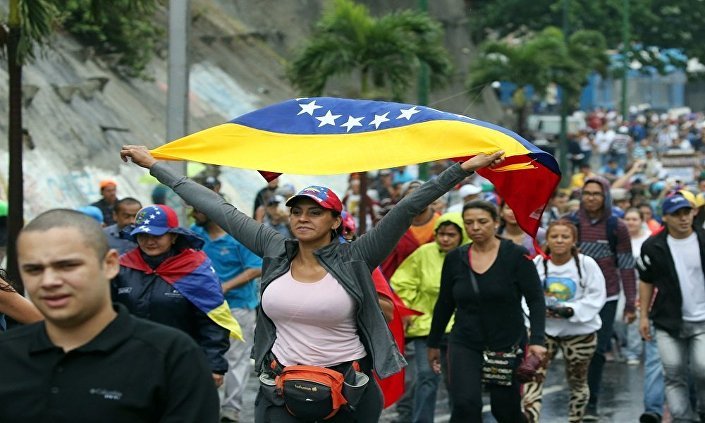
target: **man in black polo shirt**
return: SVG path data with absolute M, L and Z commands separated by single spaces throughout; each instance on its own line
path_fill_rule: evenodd
M 14 329 L 0 336 L 0 422 L 218 422 L 219 402 L 208 365 L 199 347 L 186 335 L 179 331 L 131 316 L 124 307 L 111 305 L 109 282 L 119 271 L 118 252 L 108 248 L 107 239 L 97 222 L 77 211 L 58 209 L 44 213 L 25 226 L 18 239 L 18 261 L 23 282 L 32 300 L 46 318 L 43 322 Z

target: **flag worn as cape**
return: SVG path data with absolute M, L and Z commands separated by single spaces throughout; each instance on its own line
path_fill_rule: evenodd
M 152 269 L 144 260 L 138 247 L 120 257 L 120 265 L 150 274 L 154 273 L 167 282 L 183 296 L 209 317 L 213 322 L 230 331 L 230 336 L 243 341 L 242 329 L 232 315 L 223 295 L 221 287 L 215 274 L 210 261 L 204 252 L 191 249 L 185 249 L 177 255 L 164 260 L 156 269 Z
M 158 159 L 185 160 L 259 170 L 269 179 L 279 173 L 309 174 L 340 174 L 395 167 L 443 159 L 461 160 L 479 153 L 491 153 L 504 149 L 506 159 L 501 167 L 480 169 L 478 173 L 492 182 L 499 193 L 515 213 L 519 226 L 534 237 L 543 211 L 560 178 L 560 171 L 554 158 L 515 133 L 499 126 L 464 116 L 420 106 L 388 102 L 320 97 L 288 100 L 241 116 L 231 121 L 182 138 L 152 150 L 153 156 Z
M 403 317 L 424 314 L 415 310 L 407 308 L 402 301 L 392 290 L 388 282 L 379 268 L 376 268 L 372 273 L 372 278 L 374 282 L 377 293 L 391 300 L 394 306 L 394 316 L 392 321 L 388 322 L 388 326 L 393 336 L 399 350 L 403 355 L 405 348 L 405 342 L 403 322 Z M 401 398 L 405 391 L 404 387 L 405 371 L 403 370 L 384 379 L 379 379 L 375 373 L 375 377 L 383 393 L 384 403 L 384 408 L 389 407 Z

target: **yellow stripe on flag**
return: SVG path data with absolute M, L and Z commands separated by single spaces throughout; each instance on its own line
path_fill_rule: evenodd
M 244 341 L 242 330 L 238 322 L 232 315 L 227 303 L 224 301 L 221 305 L 209 312 L 208 315 L 212 320 L 222 327 L 230 330 L 230 337 L 243 341 Z
M 346 173 L 394 167 L 456 157 L 464 157 L 481 153 L 491 153 L 503 148 L 507 157 L 529 154 L 527 148 L 510 136 L 498 130 L 460 121 L 437 120 L 423 122 L 400 127 L 368 132 L 339 135 L 314 134 L 296 135 L 269 132 L 234 123 L 222 124 L 176 140 L 152 150 L 153 156 L 158 159 L 177 160 L 190 160 L 233 167 L 284 173 L 319 175 Z M 277 154 L 262 154 L 270 151 Z

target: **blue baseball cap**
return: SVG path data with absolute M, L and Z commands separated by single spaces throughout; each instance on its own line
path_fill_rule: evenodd
M 179 226 L 178 217 L 173 209 L 167 205 L 156 204 L 142 208 L 137 214 L 135 222 L 135 227 L 129 234 L 133 236 L 142 233 L 155 236 L 160 236 Z
M 171 207 L 161 204 L 154 204 L 142 208 L 137 214 L 135 223 L 131 231 L 130 230 L 126 238 L 136 242 L 136 236 L 140 234 L 146 234 L 154 236 L 160 236 L 166 233 L 174 233 L 180 235 L 191 248 L 200 249 L 204 245 L 204 241 L 194 232 L 189 229 L 180 227 L 177 214 Z
M 80 212 L 95 219 L 98 223 L 103 224 L 104 218 L 102 210 L 95 206 L 89 205 L 87 206 L 81 206 L 76 210 Z
M 675 213 L 677 211 L 684 208 L 688 208 L 692 209 L 693 205 L 686 198 L 681 195 L 676 194 L 666 198 L 662 205 L 662 214 L 666 215 Z

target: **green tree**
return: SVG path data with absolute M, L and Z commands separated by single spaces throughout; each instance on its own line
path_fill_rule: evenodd
M 525 133 L 526 114 L 535 97 L 543 97 L 551 83 L 558 84 L 562 89 L 565 100 L 571 109 L 577 106 L 582 88 L 587 84 L 589 74 L 594 71 L 605 72 L 608 61 L 605 51 L 605 41 L 601 34 L 594 31 L 579 31 L 572 34 L 566 42 L 562 31 L 554 27 L 548 27 L 539 33 L 518 41 L 490 41 L 481 45 L 479 57 L 471 64 L 467 85 L 471 95 L 496 81 L 514 82 L 517 86 L 512 98 L 513 105 L 517 118 L 516 129 L 519 134 Z M 527 98 L 526 87 L 531 85 L 536 93 L 534 98 Z
M 566 0 L 496 0 L 492 1 L 471 1 L 470 26 L 475 41 L 480 42 L 492 37 L 503 37 L 509 34 L 521 35 L 542 30 L 547 26 L 562 26 L 564 2 L 568 1 L 568 22 L 571 30 L 595 30 L 605 37 L 608 48 L 617 49 L 622 43 L 622 14 L 624 2 L 629 1 L 631 42 L 641 44 L 647 47 L 654 46 L 661 49 L 674 48 L 681 49 L 688 57 L 695 57 L 705 64 L 705 45 L 701 41 L 705 36 L 705 2 L 688 0 L 592 0 L 588 1 Z M 649 55 L 640 52 L 631 56 L 646 65 L 661 66 L 660 61 Z M 686 67 L 686 63 L 681 61 L 680 66 Z
M 443 33 L 441 25 L 425 13 L 409 10 L 394 12 L 378 18 L 371 16 L 367 8 L 350 0 L 336 0 L 324 12 L 322 17 L 316 24 L 312 35 L 303 47 L 296 52 L 288 68 L 288 78 L 304 95 L 319 96 L 324 90 L 326 83 L 331 77 L 359 72 L 359 91 L 361 98 L 382 97 L 402 100 L 415 79 L 420 63 L 428 64 L 431 86 L 438 87 L 447 81 L 451 75 L 452 67 L 449 55 L 443 45 Z
M 127 76 L 142 76 L 145 68 L 151 59 L 157 42 L 163 38 L 164 30 L 155 23 L 154 14 L 159 2 L 155 0 L 56 0 L 62 5 L 63 17 L 62 24 L 65 29 L 79 40 L 83 45 L 95 48 L 96 52 L 103 55 L 109 54 L 117 56 L 114 62 L 117 71 Z

